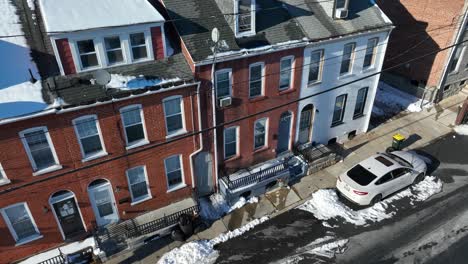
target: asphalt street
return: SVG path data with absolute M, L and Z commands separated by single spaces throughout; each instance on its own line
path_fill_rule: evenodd
M 424 148 L 415 150 L 431 160 L 428 173 L 441 179 L 443 183 L 443 191 L 428 200 L 411 205 L 408 198 L 392 202 L 388 209 L 396 213 L 393 217 L 365 227 L 352 225 L 341 220 L 329 221 L 335 228 L 324 227 L 311 213 L 296 209 L 291 210 L 272 219 L 258 226 L 243 235 L 221 244 L 216 249 L 220 252 L 216 263 L 384 263 L 468 263 L 468 204 L 468 137 L 451 134 L 436 141 Z M 346 251 L 331 258 L 310 254 L 310 243 L 330 234 L 338 239 L 349 239 Z

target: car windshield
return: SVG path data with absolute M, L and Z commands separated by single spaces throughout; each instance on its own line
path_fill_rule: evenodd
M 347 172 L 347 175 L 353 180 L 357 183 L 362 186 L 366 186 L 367 185 L 377 178 L 377 176 L 359 164 L 355 166 Z
M 399 163 L 400 165 L 408 167 L 413 168 L 412 164 L 407 161 L 404 159 L 394 154 L 390 153 L 386 153 L 385 155 L 386 155 Z

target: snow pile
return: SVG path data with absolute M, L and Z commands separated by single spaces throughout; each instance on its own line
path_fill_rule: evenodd
M 348 239 L 343 239 L 341 240 L 334 241 L 324 244 L 320 245 L 320 246 L 309 251 L 308 253 L 314 254 L 327 257 L 329 258 L 333 258 L 337 252 L 339 254 L 343 253 L 346 249 L 346 244 L 348 243 Z
M 156 85 L 160 85 L 171 82 L 175 82 L 180 81 L 180 78 L 166 79 L 152 78 L 154 79 L 148 79 L 141 75 L 137 77 L 135 76 L 129 76 L 118 74 L 111 74 L 111 81 L 107 84 L 107 88 L 112 88 L 126 90 L 137 89 L 154 86 Z
M 465 125 L 461 125 L 454 127 L 454 130 L 457 134 L 462 135 L 468 136 L 468 124 L 463 124 Z
M 377 89 L 373 111 L 372 109 L 373 114 L 380 116 L 384 116 L 388 114 L 394 114 L 398 113 L 402 111 L 413 112 L 418 112 L 422 111 L 421 104 L 422 103 L 424 109 L 433 105 L 424 99 L 424 101 L 410 94 L 406 93 L 387 84 L 381 81 L 378 86 L 378 91 Z
M 347 222 L 359 226 L 368 226 L 370 222 L 379 222 L 385 219 L 391 218 L 396 212 L 386 212 L 391 202 L 402 199 L 409 196 L 411 205 L 418 201 L 422 201 L 426 200 L 433 195 L 442 191 L 442 182 L 434 176 L 427 176 L 423 181 L 392 196 L 376 204 L 371 207 L 356 211 L 348 207 L 339 201 L 336 191 L 331 189 L 323 189 L 318 191 L 313 194 L 311 199 L 297 208 L 313 213 L 316 218 L 322 220 L 327 220 L 338 217 L 342 217 Z M 330 224 L 323 222 L 325 226 Z
M 214 193 L 216 194 L 211 195 L 209 199 L 204 198 L 200 199 L 201 213 L 202 218 L 210 220 L 216 220 L 222 217 L 228 213 L 236 209 L 243 207 L 245 204 L 258 203 L 258 197 L 253 197 L 248 200 L 242 197 L 235 203 L 230 207 L 222 195 L 218 193 Z
M 205 240 L 193 241 L 185 244 L 178 248 L 176 248 L 167 253 L 162 256 L 158 262 L 160 264 L 201 264 L 214 263 L 218 255 L 218 253 L 213 247 L 218 244 L 226 241 L 232 238 L 239 236 L 253 228 L 257 225 L 262 223 L 269 219 L 266 216 L 259 219 L 255 219 L 244 226 L 229 232 L 222 234 L 215 238 L 211 240 Z

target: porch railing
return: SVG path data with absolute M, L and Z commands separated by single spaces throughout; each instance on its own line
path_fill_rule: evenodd
M 230 180 L 229 176 L 222 177 L 228 186 L 228 188 L 232 190 L 245 186 L 263 181 L 274 177 L 289 170 L 288 164 L 285 160 L 285 162 L 278 164 L 268 168 L 248 175 L 234 180 Z
M 63 256 L 61 255 L 59 255 L 54 257 L 38 263 L 39 264 L 64 264 L 65 262 L 65 260 Z

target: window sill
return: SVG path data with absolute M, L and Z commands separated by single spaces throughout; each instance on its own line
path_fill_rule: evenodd
M 254 102 L 261 101 L 266 99 L 268 98 L 264 95 L 260 95 L 258 96 L 249 98 L 249 102 Z
M 287 88 L 289 89 L 281 90 L 279 91 L 278 94 L 279 95 L 289 94 L 294 92 L 297 90 L 293 88 Z
M 103 151 L 96 153 L 88 156 L 82 159 L 82 162 L 86 162 L 100 158 L 108 155 L 108 153 Z
M 256 149 L 253 151 L 253 154 L 255 154 L 263 152 L 268 150 L 271 148 L 268 146 L 263 146 L 263 147 Z
M 351 73 L 346 73 L 339 76 L 338 79 L 339 80 L 341 80 L 353 77 L 355 76 L 355 74 L 350 72 Z
M 62 166 L 57 164 L 57 165 L 50 166 L 50 167 L 39 170 L 35 172 L 33 172 L 33 176 L 36 176 L 48 173 L 62 169 Z
M 133 202 L 132 201 L 130 205 L 133 206 L 144 202 L 153 198 L 152 197 L 150 194 L 149 196 L 142 198 L 139 199 Z
M 43 238 L 43 235 L 39 235 L 41 234 L 33 236 L 32 236 L 22 240 L 23 241 L 19 241 L 14 245 L 17 246 L 18 246 L 26 244 L 39 239 Z
M 181 183 L 168 189 L 166 193 L 168 193 L 176 191 L 186 187 L 188 186 L 184 183 Z
M 170 134 L 166 136 L 166 139 L 168 139 L 182 135 L 187 133 L 187 132 L 184 128 L 184 130 L 177 131 Z
M 7 179 L 3 179 L 1 180 L 0 181 L 0 186 L 10 184 L 11 182 L 11 180 Z
M 345 123 L 341 121 L 341 122 L 332 123 L 331 128 L 339 126 Z
M 307 85 L 308 88 L 312 88 L 313 86 L 317 86 L 321 84 L 323 82 L 321 81 L 317 81 L 313 82 L 309 82 Z
M 361 72 L 362 73 L 368 73 L 372 71 L 376 70 L 375 66 L 373 65 L 366 68 L 363 68 Z
M 145 139 L 134 143 L 131 143 L 133 144 L 127 146 L 126 149 L 127 150 L 128 150 L 139 147 L 145 145 L 149 144 L 149 141 Z
M 353 120 L 359 119 L 365 116 L 364 114 L 360 114 L 360 115 L 353 116 Z
M 234 161 L 242 158 L 241 157 L 240 155 L 239 155 L 235 155 L 237 156 L 228 157 L 230 158 L 225 158 L 224 162 L 226 163 L 229 162 Z

